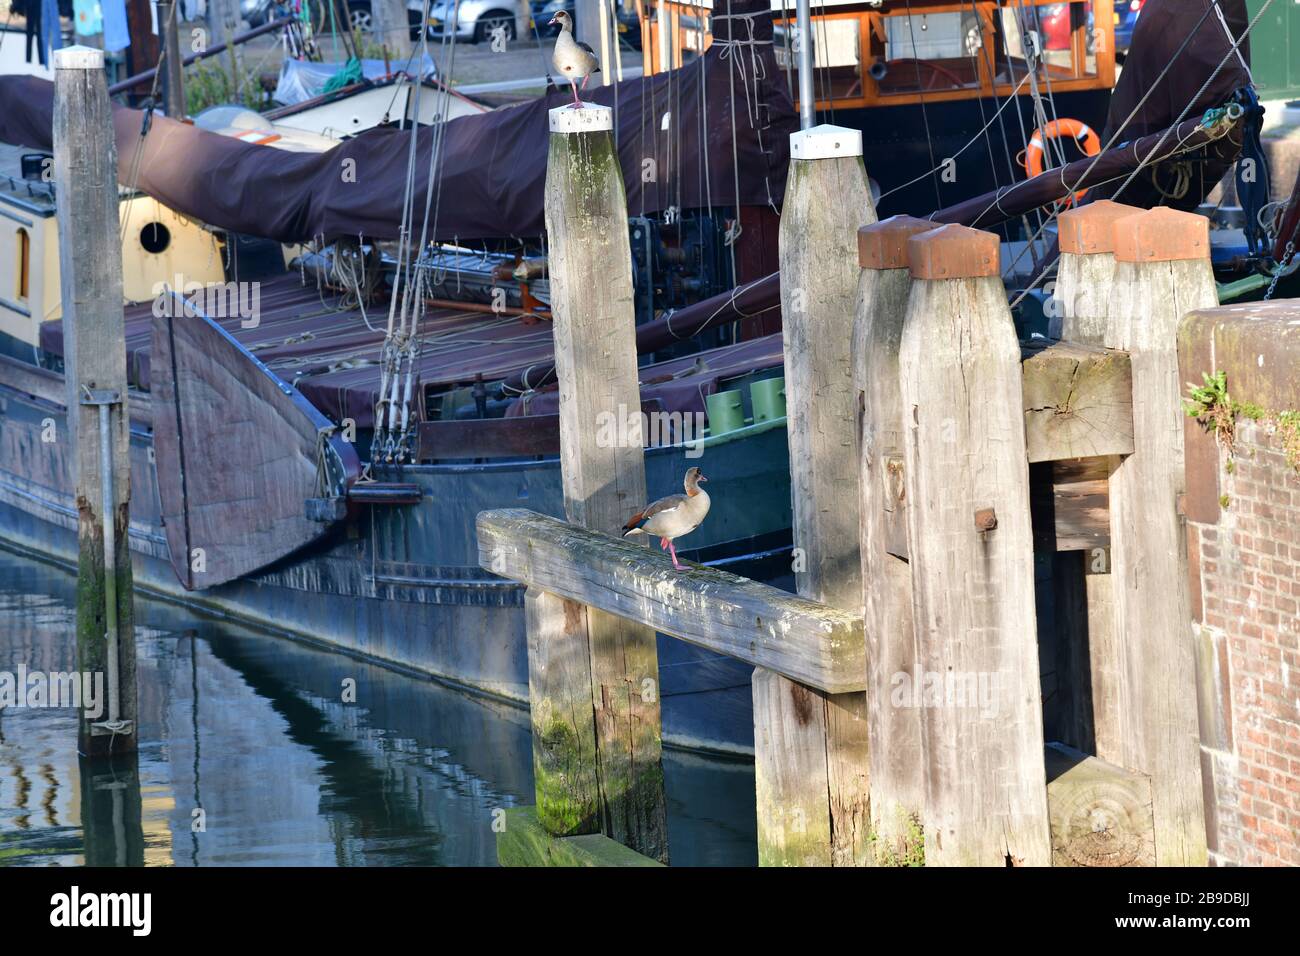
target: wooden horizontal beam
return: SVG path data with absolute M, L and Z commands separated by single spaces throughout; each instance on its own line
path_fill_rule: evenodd
M 477 523 L 480 565 L 496 574 L 649 626 L 679 639 L 776 672 L 809 687 L 834 694 L 865 689 L 866 668 L 862 618 L 723 571 L 692 564 L 687 571 L 675 571 L 667 555 L 628 540 L 614 538 L 526 510 L 506 509 L 480 512 Z
M 629 848 L 602 834 L 557 837 L 548 833 L 538 821 L 534 807 L 518 807 L 505 810 L 504 827 L 497 837 L 498 864 L 507 867 L 543 866 L 556 867 L 658 867 L 662 864 Z
M 1046 772 L 1053 866 L 1116 867 L 1154 866 L 1156 862 L 1151 780 L 1149 776 L 1127 770 L 1059 743 L 1050 743 L 1045 749 Z
M 1132 371 L 1128 353 L 1065 342 L 1036 341 L 1022 343 L 1023 399 L 1027 453 L 1030 462 L 1131 454 L 1134 449 L 1133 434 Z

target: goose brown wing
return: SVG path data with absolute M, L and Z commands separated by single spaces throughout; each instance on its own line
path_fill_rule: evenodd
M 656 514 L 678 507 L 687 500 L 687 496 L 683 494 L 673 494 L 660 499 L 650 504 L 642 511 L 632 516 L 624 526 L 624 530 L 629 530 Z

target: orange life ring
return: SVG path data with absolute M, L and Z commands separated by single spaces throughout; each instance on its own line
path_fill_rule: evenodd
M 1031 178 L 1043 172 L 1044 139 L 1071 135 L 1087 157 L 1096 156 L 1100 151 L 1099 135 L 1086 124 L 1074 119 L 1067 118 L 1048 122 L 1044 127 L 1035 130 L 1024 153 L 1024 164 L 1027 175 Z M 1079 203 L 1087 193 L 1087 189 L 1077 191 L 1073 196 L 1072 203 Z

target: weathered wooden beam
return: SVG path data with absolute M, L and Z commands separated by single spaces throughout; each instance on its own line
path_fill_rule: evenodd
M 904 492 L 904 419 L 899 370 L 899 351 L 912 281 L 908 267 L 907 242 L 910 237 L 936 228 L 933 222 L 898 215 L 858 230 L 860 283 L 851 353 L 855 392 L 861 396 L 861 525 L 860 542 L 868 668 L 867 691 L 870 814 L 872 843 L 869 862 L 885 863 L 910 859 L 924 806 L 925 766 L 919 708 L 899 707 L 892 699 L 898 675 L 916 672 L 916 645 L 913 625 L 911 572 L 906 560 L 908 499 Z
M 627 518 L 647 502 L 642 442 L 608 442 L 599 416 L 622 416 L 640 407 L 631 262 L 623 179 L 612 136 L 612 110 L 591 105 L 579 111 L 562 107 L 551 110 L 545 203 L 556 372 L 560 396 L 559 420 L 562 481 L 566 514 L 571 521 L 595 531 L 617 534 Z M 668 845 L 661 753 L 661 720 L 656 635 L 644 624 L 583 609 L 571 632 L 586 633 L 590 659 L 590 690 L 595 722 L 603 833 L 639 852 L 667 862 Z
M 1099 200 L 1061 213 L 1058 219 L 1060 257 L 1051 302 L 1052 318 L 1060 322 L 1059 339 L 1084 345 L 1103 346 L 1108 319 L 1108 301 L 1115 264 L 1113 230 L 1114 221 L 1141 211 L 1138 207 L 1128 206 L 1108 200 Z
M 856 230 L 876 220 L 858 131 L 824 125 L 792 133 L 790 173 L 781 218 L 779 239 L 796 587 L 801 596 L 859 614 L 862 601 L 858 480 L 857 400 L 847 344 L 852 337 L 858 280 Z M 866 699 L 862 693 L 834 701 L 811 694 L 810 704 L 824 711 L 818 720 L 789 724 L 771 736 L 786 741 L 780 750 L 763 747 L 769 735 L 756 733 L 756 762 L 766 764 L 759 778 L 759 864 L 793 863 L 771 831 L 785 825 L 773 815 L 827 818 L 830 836 L 821 863 L 856 866 L 866 862 L 869 844 Z M 804 699 L 805 694 L 778 677 L 755 683 L 755 714 L 785 720 L 791 712 L 761 699 L 766 687 L 780 700 Z M 791 755 L 799 751 L 814 753 L 824 752 L 826 785 L 824 793 L 812 793 L 805 785 L 805 766 Z M 776 803 L 795 794 L 808 798 L 797 806 Z
M 503 828 L 497 835 L 498 864 L 507 867 L 654 867 L 663 865 L 656 860 L 641 854 L 601 834 L 557 837 L 538 821 L 535 807 L 517 807 L 505 810 Z
M 1156 861 L 1151 782 L 1149 776 L 1124 769 L 1060 743 L 1051 743 L 1044 750 L 1052 849 L 1051 866 L 1108 867 L 1154 866 Z
M 900 351 L 911 561 L 918 668 L 904 677 L 902 704 L 920 708 L 927 764 L 924 850 L 926 865 L 1047 865 L 1051 859 L 1043 760 L 1043 740 L 1028 472 L 1023 423 L 1020 353 L 999 272 L 999 242 L 994 234 L 951 225 L 909 239 L 909 262 L 913 281 Z
M 1133 412 L 1130 363 L 1127 354 L 1075 343 L 1038 341 L 1022 344 L 1023 404 L 1028 461 L 1037 462 L 1132 453 L 1133 447 Z
M 77 599 L 78 669 L 103 676 L 107 700 L 105 712 L 93 717 L 83 710 L 79 726 L 79 749 L 89 757 L 134 751 L 137 702 L 131 555 L 128 538 L 130 490 L 129 423 L 115 140 L 102 51 L 77 45 L 55 51 L 54 163 L 64 328 L 67 430 L 73 437 L 79 548 Z
M 834 693 L 863 690 L 866 669 L 861 617 L 720 570 L 695 566 L 686 571 L 674 570 L 668 556 L 625 540 L 587 530 L 522 508 L 480 512 L 477 524 L 480 564 L 492 572 L 616 616 L 642 622 L 655 630 L 757 666 L 766 667 L 817 690 Z
M 1185 313 L 1216 305 L 1217 295 L 1209 257 L 1208 221 L 1199 215 L 1158 208 L 1115 221 L 1114 228 L 1116 266 L 1109 310 L 1106 345 L 1128 351 L 1132 360 L 1134 407 L 1143 411 L 1134 418 L 1135 452 L 1120 463 L 1111 481 L 1112 561 L 1120 695 L 1122 755 L 1115 762 L 1150 773 L 1153 789 L 1158 865 L 1205 865 L 1207 856 L 1199 748 L 1194 649 L 1187 569 L 1186 530 L 1177 502 L 1184 489 L 1183 408 L 1177 357 L 1178 324 Z

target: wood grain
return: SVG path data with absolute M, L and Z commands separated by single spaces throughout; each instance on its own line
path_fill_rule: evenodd
M 618 616 L 644 622 L 653 629 L 731 657 L 780 672 L 815 689 L 833 693 L 863 690 L 866 670 L 861 617 L 719 570 L 689 564 L 689 571 L 675 571 L 668 556 L 622 539 L 603 535 L 524 509 L 504 509 L 479 513 L 477 526 L 480 564 L 490 571 Z
M 963 692 L 913 700 L 920 707 L 927 762 L 924 857 L 927 865 L 1048 865 L 1050 844 L 1043 765 L 1042 717 L 1035 615 L 1033 550 L 1022 404 L 1020 353 L 1002 285 L 996 277 L 914 280 L 901 345 L 901 386 L 907 430 L 905 444 L 914 608 L 920 673 L 912 679 L 954 680 Z M 976 512 L 993 510 L 997 527 L 984 532 L 976 527 Z M 984 687 L 977 702 L 968 697 L 974 687 Z
M 860 156 L 791 161 L 780 225 L 780 254 L 784 350 L 791 477 L 796 588 L 801 596 L 859 614 L 862 607 L 858 481 L 857 395 L 853 389 L 849 344 L 853 331 L 858 281 L 857 228 L 876 221 L 867 175 Z M 827 753 L 828 788 L 822 810 L 831 820 L 832 862 L 839 866 L 865 863 L 868 852 L 867 720 L 865 696 L 847 700 L 821 700 L 822 721 L 789 725 L 781 731 L 792 751 L 823 745 Z M 769 778 L 802 773 L 796 763 L 787 768 L 778 763 L 765 768 Z M 760 846 L 767 841 L 764 820 L 760 817 Z M 788 686 L 776 696 L 790 697 L 798 692 Z M 802 785 L 791 779 L 781 786 L 792 788 Z
M 1205 865 L 1207 856 L 1199 750 L 1194 648 L 1187 571 L 1185 526 L 1178 512 L 1178 498 L 1184 487 L 1182 390 L 1176 352 L 1179 320 L 1188 312 L 1217 304 L 1216 288 L 1208 259 L 1187 259 L 1168 262 L 1117 262 L 1110 304 L 1107 345 L 1129 351 L 1133 370 L 1134 407 L 1143 410 L 1134 420 L 1135 453 L 1122 460 L 1111 481 L 1112 556 L 1117 660 L 1112 668 L 1119 678 L 1119 729 L 1124 765 L 1152 776 L 1158 865 Z
M 1060 743 L 1051 743 L 1046 748 L 1045 761 L 1052 844 L 1052 866 L 1109 867 L 1154 866 L 1156 861 L 1150 777 L 1129 771 Z

